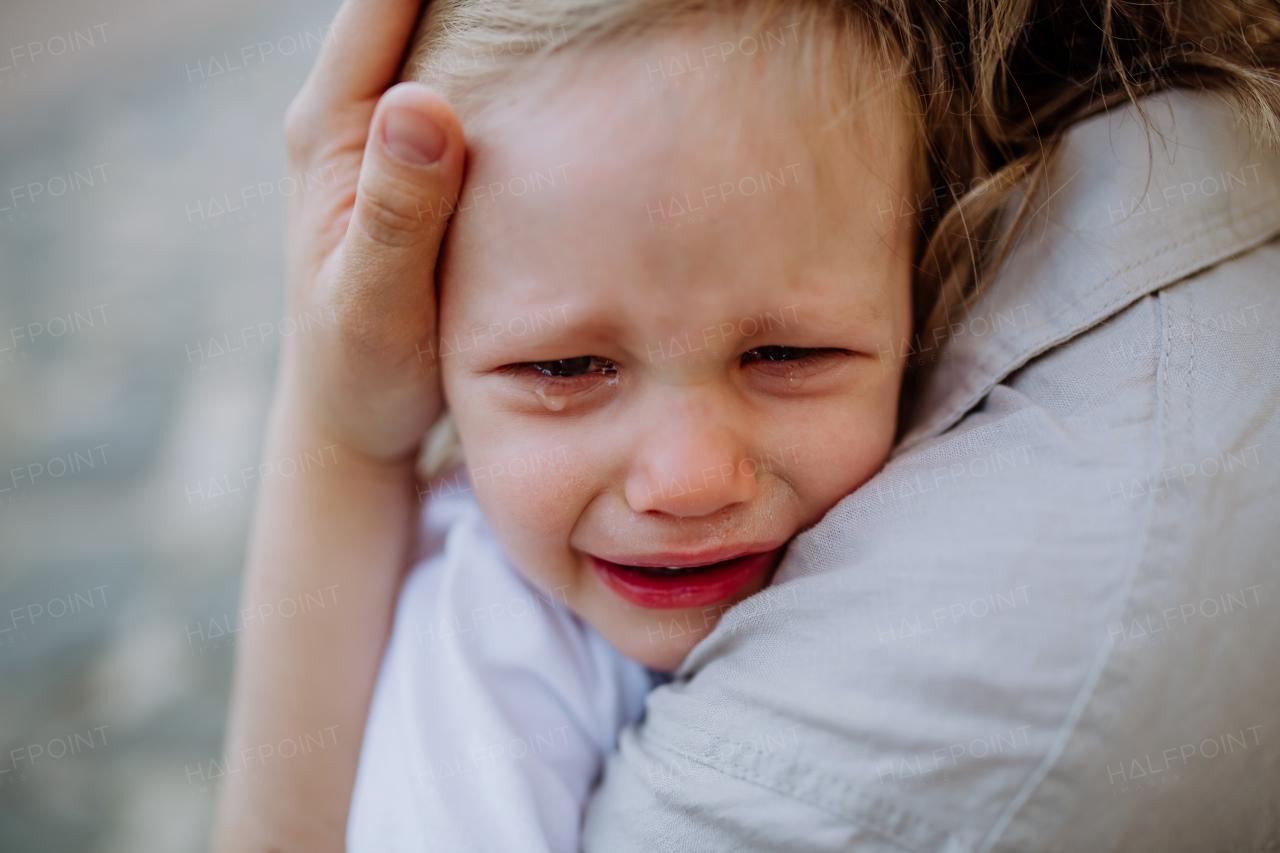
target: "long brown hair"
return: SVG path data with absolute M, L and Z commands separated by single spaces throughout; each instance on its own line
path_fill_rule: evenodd
M 1216 90 L 1233 102 L 1260 142 L 1274 146 L 1280 139 L 1280 4 L 1267 0 L 1169 0 L 1035 3 L 1028 0 L 978 0 L 935 3 L 889 0 L 875 6 L 885 29 L 894 28 L 920 94 L 932 186 L 942 188 L 946 208 L 932 228 L 926 228 L 916 297 L 917 327 L 946 328 L 948 317 L 961 313 L 1002 262 L 1031 209 L 1054 152 L 1067 130 L 1081 119 L 1168 88 Z M 996 233 L 997 218 L 1019 186 L 1024 190 L 1010 227 Z M 949 47 L 958 42 L 971 52 L 957 56 Z

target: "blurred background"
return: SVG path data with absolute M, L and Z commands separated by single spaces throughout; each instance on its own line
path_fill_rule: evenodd
M 0 851 L 203 851 L 219 782 L 211 762 L 219 759 L 235 646 L 239 576 L 255 491 L 240 473 L 256 465 L 280 337 L 295 330 L 281 300 L 284 169 L 281 117 L 327 39 L 338 0 L 6 0 L 0 4 Z

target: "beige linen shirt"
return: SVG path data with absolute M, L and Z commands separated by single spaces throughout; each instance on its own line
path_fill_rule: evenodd
M 583 844 L 588 853 L 735 851 L 1251 851 L 1280 849 L 1280 246 L 1280 154 L 1257 148 L 1226 103 L 1214 95 L 1175 92 L 1146 99 L 1147 129 L 1130 106 L 1075 127 L 1054 169 L 1046 198 L 995 282 L 941 352 L 922 336 L 912 357 L 940 360 L 912 427 L 886 468 L 793 543 L 773 586 L 733 609 L 690 656 L 674 682 L 649 694 L 644 724 L 626 731 L 587 813 Z

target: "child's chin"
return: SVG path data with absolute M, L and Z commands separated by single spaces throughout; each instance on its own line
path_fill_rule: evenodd
M 623 637 L 606 637 L 618 651 L 627 657 L 651 669 L 667 672 L 673 672 L 678 669 L 694 646 L 707 635 L 708 631 L 701 631 L 695 635 L 687 634 L 672 636 L 665 636 L 666 631 L 661 635 L 648 633 L 647 626 L 637 632 L 629 632 Z

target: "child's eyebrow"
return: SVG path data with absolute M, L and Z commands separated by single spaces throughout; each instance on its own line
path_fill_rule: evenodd
M 616 347 L 624 332 L 612 320 L 595 312 L 575 315 L 568 310 L 569 302 L 548 307 L 538 307 L 504 316 L 498 315 L 488 323 L 474 322 L 464 331 L 441 336 L 438 349 L 442 358 L 452 354 L 467 354 L 471 357 L 488 362 L 505 361 L 528 361 L 596 354 L 592 350 L 608 345 Z

